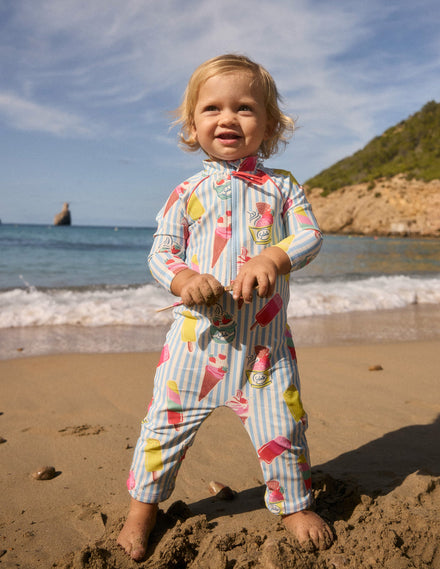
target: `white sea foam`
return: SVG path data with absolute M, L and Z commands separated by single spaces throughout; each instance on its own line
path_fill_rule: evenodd
M 177 299 L 156 286 L 150 284 L 137 288 L 121 288 L 90 290 L 86 289 L 69 290 L 65 289 L 40 290 L 33 288 L 25 290 L 21 289 L 0 292 L 0 328 L 67 325 L 92 326 L 122 325 L 149 326 L 167 325 L 172 319 L 172 311 L 156 312 L 158 308 L 171 304 Z M 354 311 L 374 311 L 404 307 L 413 304 L 440 304 L 440 278 L 421 278 L 405 276 L 382 276 L 358 280 L 325 282 L 321 280 L 315 280 L 306 284 L 302 282 L 292 282 L 291 291 L 291 301 L 288 308 L 288 317 L 292 318 L 343 313 Z

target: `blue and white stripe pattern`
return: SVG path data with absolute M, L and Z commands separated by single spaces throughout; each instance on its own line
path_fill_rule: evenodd
M 288 275 L 277 278 L 275 294 L 271 299 L 260 299 L 256 293 L 251 304 L 234 301 L 231 294 L 225 293 L 215 306 L 178 307 L 174 309 L 175 320 L 168 334 L 156 373 L 153 400 L 142 426 L 128 482 L 130 494 L 137 500 L 151 503 L 169 498 L 181 462 L 203 420 L 218 406 L 226 405 L 237 413 L 255 446 L 267 486 L 266 504 L 273 513 L 287 514 L 307 508 L 311 504 L 310 463 L 306 439 L 307 417 L 301 403 L 299 379 L 294 346 L 286 318 L 286 309 L 289 298 Z M 176 188 L 158 216 L 158 227 L 149 259 L 152 275 L 168 290 L 175 275 L 187 266 L 202 273 L 211 273 L 225 286 L 232 282 L 245 261 L 259 254 L 265 247 L 276 245 L 288 253 L 294 271 L 309 263 L 319 252 L 322 236 L 302 189 L 289 172 L 264 168 L 254 157 L 232 163 L 205 161 L 203 170 Z

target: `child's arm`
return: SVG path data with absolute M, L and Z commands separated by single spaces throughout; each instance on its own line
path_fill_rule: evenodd
M 237 300 L 242 296 L 246 302 L 251 302 L 253 289 L 258 287 L 258 296 L 263 297 L 269 297 L 273 295 L 276 278 L 305 266 L 318 254 L 322 243 L 322 236 L 310 205 L 305 196 L 303 189 L 288 171 L 280 170 L 275 170 L 274 183 L 280 191 L 284 198 L 283 219 L 285 238 L 272 246 L 265 249 L 258 255 L 243 265 L 234 282 L 233 297 Z
M 224 288 L 222 284 L 210 274 L 200 274 L 190 269 L 184 269 L 175 276 L 171 283 L 171 292 L 177 296 L 181 296 L 183 303 L 187 306 L 200 305 L 204 304 L 209 306 L 214 304 L 224 292 Z

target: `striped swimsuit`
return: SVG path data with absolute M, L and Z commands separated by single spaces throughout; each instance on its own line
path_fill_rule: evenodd
M 249 434 L 258 456 L 266 485 L 265 501 L 269 510 L 277 514 L 288 514 L 308 508 L 311 503 L 310 463 L 306 439 L 307 417 L 301 402 L 299 380 L 294 345 L 286 317 L 286 310 L 289 299 L 289 274 L 277 277 L 275 292 L 271 299 L 261 298 L 255 293 L 251 305 L 236 300 L 226 291 L 214 306 L 178 307 L 174 309 L 174 321 L 168 333 L 156 372 L 153 398 L 141 428 L 127 484 L 132 497 L 142 502 L 155 503 L 167 499 L 172 492 L 179 467 L 203 420 L 218 406 L 227 405 L 238 415 Z M 187 268 L 214 275 L 225 287 L 232 282 L 243 264 L 269 246 L 277 245 L 289 256 L 293 271 L 302 268 L 317 255 L 321 247 L 322 237 L 303 190 L 289 172 L 265 168 L 254 156 L 233 162 L 204 161 L 204 169 L 177 187 L 157 216 L 158 227 L 149 259 L 150 270 L 157 281 L 169 290 L 171 282 L 178 272 Z

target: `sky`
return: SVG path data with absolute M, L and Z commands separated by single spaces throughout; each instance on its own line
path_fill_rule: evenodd
M 74 225 L 155 226 L 155 216 L 175 186 L 200 169 L 204 154 L 183 152 L 177 145 L 178 130 L 171 127 L 170 111 L 178 107 L 189 76 L 200 63 L 222 53 L 242 53 L 266 67 L 273 76 L 283 97 L 283 109 L 296 119 L 297 130 L 285 151 L 266 161 L 266 165 L 291 170 L 301 183 L 361 148 L 375 136 L 414 113 L 430 100 L 440 101 L 440 13 L 437 0 L 239 0 L 0 0 L 0 218 L 3 223 L 28 223 L 51 224 L 56 213 L 69 202 Z

